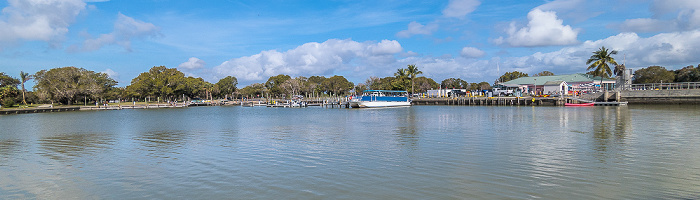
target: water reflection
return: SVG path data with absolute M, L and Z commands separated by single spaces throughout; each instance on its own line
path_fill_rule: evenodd
M 625 143 L 625 139 L 631 128 L 629 109 L 626 107 L 603 107 L 594 111 L 597 112 L 592 113 L 593 117 L 592 123 L 594 143 L 593 149 L 596 151 L 596 156 L 601 162 L 605 162 L 608 157 L 609 156 L 616 151 L 623 150 Z
M 2 140 L 4 141 L 0 141 L 0 166 L 4 166 L 8 164 L 7 160 L 11 155 L 16 153 L 20 151 L 21 147 L 20 141 L 18 140 Z
M 149 155 L 155 157 L 162 157 L 169 158 L 168 154 L 174 153 L 178 155 L 178 149 L 182 148 L 186 142 L 188 135 L 187 133 L 179 131 L 150 131 L 152 132 L 147 132 L 135 138 L 136 141 L 140 141 L 141 145 L 145 148 L 145 151 L 149 152 Z
M 41 151 L 37 153 L 39 154 L 55 160 L 62 161 L 72 160 L 72 159 L 83 156 L 90 155 L 109 148 L 113 145 L 114 140 L 109 134 L 95 133 L 75 133 L 73 134 L 69 134 L 47 137 L 42 138 L 38 140 Z
M 398 126 L 395 131 L 397 138 L 399 147 L 400 146 L 406 147 L 411 150 L 416 150 L 418 146 L 419 136 L 416 131 L 417 125 L 415 113 L 414 109 L 409 109 L 407 108 L 401 111 L 405 111 L 405 115 L 403 112 L 397 116 L 397 122 Z

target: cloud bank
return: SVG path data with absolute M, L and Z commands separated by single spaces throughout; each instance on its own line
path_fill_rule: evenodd
M 686 31 L 700 28 L 700 1 L 694 0 L 655 0 L 650 7 L 650 11 L 654 14 L 651 18 L 642 18 L 628 19 L 621 23 L 616 25 L 611 26 L 615 27 L 624 32 L 658 32 L 681 31 Z M 674 18 L 663 18 L 668 15 L 676 16 Z
M 21 40 L 32 41 L 46 41 L 53 47 L 58 47 L 65 38 L 65 35 L 68 31 L 68 27 L 74 22 L 76 18 L 86 7 L 86 3 L 81 0 L 8 0 L 8 7 L 2 8 L 2 16 L 0 16 L 0 48 L 4 47 L 3 43 L 14 43 Z
M 259 81 L 266 80 L 268 77 L 283 74 L 295 76 L 304 75 L 331 75 L 343 71 L 360 71 L 380 66 L 387 66 L 396 62 L 395 54 L 402 52 L 403 48 L 396 40 L 383 40 L 380 42 L 358 42 L 348 39 L 343 40 L 335 39 L 331 39 L 321 43 L 313 42 L 304 44 L 293 49 L 284 52 L 280 52 L 276 50 L 263 51 L 257 54 L 233 59 L 224 62 L 213 69 L 218 77 L 222 77 L 232 75 L 243 81 Z

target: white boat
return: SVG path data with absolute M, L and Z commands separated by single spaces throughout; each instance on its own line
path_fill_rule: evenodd
M 349 103 L 351 108 L 366 108 L 387 107 L 406 106 L 410 106 L 411 102 L 406 91 L 388 90 L 365 90 L 362 96 L 352 96 Z

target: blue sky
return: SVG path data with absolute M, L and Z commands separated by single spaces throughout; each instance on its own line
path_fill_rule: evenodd
M 236 76 L 240 86 L 264 82 L 271 76 L 286 74 L 292 76 L 341 75 L 356 83 L 364 82 L 369 76 L 386 77 L 409 64 L 416 64 L 423 74 L 439 82 L 452 77 L 474 82 L 492 81 L 505 72 L 517 70 L 531 75 L 546 70 L 559 74 L 586 72 L 585 60 L 597 49 L 603 46 L 620 51 L 616 59 L 634 70 L 658 64 L 672 70 L 700 63 L 700 0 L 585 0 L 523 1 L 519 0 L 375 1 L 245 1 L 223 0 L 218 1 L 152 0 L 126 1 L 86 0 L 8 0 L 0 2 L 0 71 L 17 77 L 20 71 L 33 73 L 43 69 L 72 66 L 109 74 L 123 86 L 129 85 L 132 79 L 154 66 L 177 68 L 190 76 L 201 77 L 213 83 L 226 76 Z

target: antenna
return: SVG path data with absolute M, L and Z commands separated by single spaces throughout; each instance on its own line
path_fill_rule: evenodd
M 497 61 L 497 76 L 499 76 L 498 80 L 497 78 L 498 82 L 501 82 L 500 75 L 500 70 L 499 61 Z

